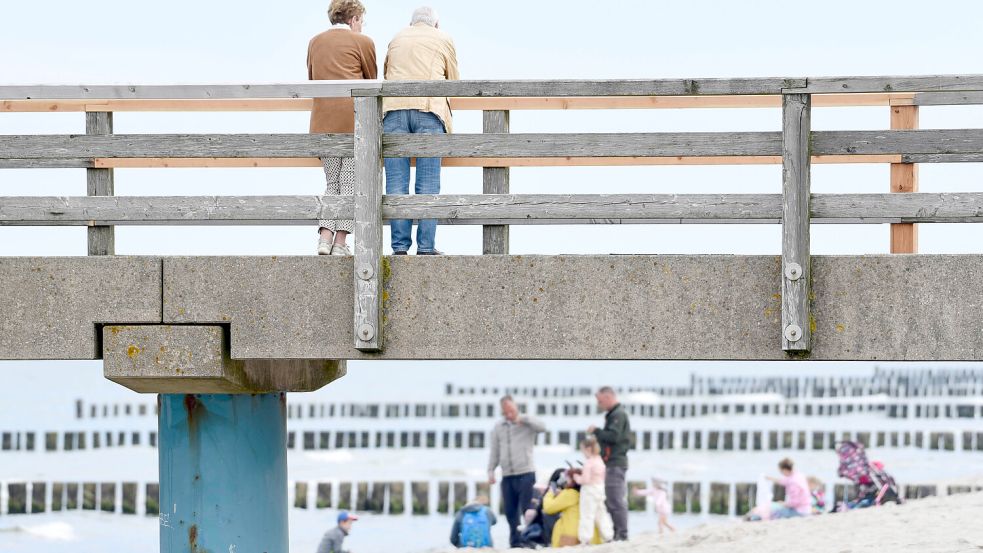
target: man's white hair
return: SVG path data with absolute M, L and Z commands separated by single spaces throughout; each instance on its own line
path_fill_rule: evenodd
M 416 9 L 413 13 L 411 20 L 410 25 L 414 25 L 421 23 L 434 27 L 436 26 L 439 19 L 437 12 L 432 8 L 428 6 L 424 6 Z

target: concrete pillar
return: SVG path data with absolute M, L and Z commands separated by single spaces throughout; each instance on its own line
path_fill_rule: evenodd
M 199 551 L 288 551 L 287 510 L 286 404 L 284 392 L 251 395 L 213 394 L 162 394 L 159 399 L 160 553 L 185 553 Z

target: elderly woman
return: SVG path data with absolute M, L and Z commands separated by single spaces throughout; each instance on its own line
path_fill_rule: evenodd
M 547 515 L 559 515 L 559 519 L 552 530 L 551 547 L 575 546 L 580 544 L 578 533 L 580 518 L 580 486 L 574 481 L 574 475 L 579 474 L 580 469 L 569 469 L 543 496 L 543 512 Z M 598 544 L 602 542 L 596 526 L 590 544 Z
M 332 0 L 328 12 L 332 27 L 316 36 L 310 41 L 307 62 L 309 80 L 322 80 L 377 79 L 377 62 L 374 42 L 361 32 L 364 22 L 365 6 L 358 0 Z M 352 98 L 316 98 L 314 102 L 310 124 L 310 133 L 354 133 L 354 106 Z M 354 222 L 350 220 L 320 220 L 319 227 L 318 255 L 352 255 L 346 243 L 347 235 L 353 231 Z M 327 182 L 325 195 L 352 195 L 354 191 L 354 158 L 321 158 Z

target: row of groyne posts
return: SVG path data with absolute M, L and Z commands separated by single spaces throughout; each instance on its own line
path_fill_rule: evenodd
M 912 448 L 943 451 L 983 452 L 983 431 L 918 431 L 876 430 L 872 431 L 784 430 L 730 430 L 677 429 L 634 431 L 633 451 L 691 450 L 696 451 L 731 451 L 834 450 L 838 441 L 855 440 L 868 447 L 887 448 Z M 368 449 L 433 449 L 454 450 L 486 448 L 489 432 L 481 430 L 304 430 L 287 432 L 287 450 Z M 0 453 L 51 453 L 126 447 L 157 447 L 159 433 L 152 431 L 136 431 L 78 431 L 44 432 L 44 447 L 38 444 L 36 431 L 0 433 Z M 554 430 L 543 433 L 537 443 L 541 445 L 568 445 L 573 452 L 586 435 L 584 431 L 570 430 Z
M 509 222 L 759 222 L 782 222 L 782 256 L 775 277 L 780 280 L 781 322 L 774 335 L 775 350 L 785 358 L 799 358 L 812 352 L 810 223 L 815 222 L 894 222 L 911 230 L 913 223 L 977 221 L 974 195 L 813 195 L 809 186 L 813 156 L 899 154 L 893 163 L 913 177 L 915 163 L 977 161 L 982 150 L 976 133 L 957 130 L 915 130 L 918 105 L 903 106 L 913 120 L 882 137 L 880 132 L 811 132 L 812 95 L 886 92 L 942 94 L 936 104 L 981 103 L 963 94 L 983 91 L 983 76 L 858 77 L 600 81 L 338 82 L 295 85 L 0 87 L 0 99 L 169 99 L 355 97 L 355 135 L 292 136 L 113 136 L 113 111 L 87 112 L 85 136 L 4 136 L 0 160 L 5 167 L 85 167 L 88 187 L 87 197 L 22 199 L 0 214 L 7 224 L 74 224 L 87 226 L 90 256 L 114 255 L 114 224 L 224 222 L 282 221 L 287 219 L 354 218 L 352 355 L 367 358 L 386 351 L 385 332 L 396 313 L 384 314 L 384 280 L 390 268 L 383 255 L 384 219 L 469 219 L 483 225 L 486 253 L 507 254 Z M 201 325 L 102 326 L 103 351 L 119 358 L 105 363 L 107 377 L 135 390 L 158 393 L 159 504 L 163 506 L 160 537 L 162 553 L 243 548 L 258 551 L 288 550 L 287 412 L 286 392 L 316 390 L 344 372 L 343 360 L 226 359 L 224 327 Z M 782 159 L 782 195 L 695 195 L 686 199 L 669 195 L 621 196 L 595 195 L 526 197 L 508 195 L 508 167 L 486 167 L 483 176 L 484 197 L 479 200 L 442 197 L 383 198 L 383 153 L 391 157 L 581 157 L 774 156 Z M 659 133 L 628 135 L 509 135 L 507 110 L 484 113 L 484 135 L 383 136 L 382 97 L 712 96 L 780 96 L 781 133 Z M 283 207 L 241 197 L 228 201 L 243 205 L 212 217 L 213 206 L 197 203 L 189 209 L 185 199 L 114 197 L 114 169 L 94 163 L 97 158 L 240 157 L 263 148 L 280 156 L 355 157 L 355 194 L 300 199 L 290 213 L 315 205 L 314 216 L 277 215 Z M 162 361 L 151 367 L 128 363 L 141 352 L 135 344 L 183 344 L 187 351 L 201 351 L 207 343 L 218 355 L 178 359 L 163 347 L 146 351 Z M 898 191 L 914 192 L 914 182 Z M 315 372 L 320 378 L 298 382 Z
M 498 490 L 484 482 L 450 481 L 358 481 L 294 482 L 286 489 L 288 502 L 294 509 L 324 509 L 353 510 L 381 515 L 418 515 L 453 514 L 479 494 L 490 497 L 501 514 L 505 511 Z M 160 516 L 162 525 L 172 524 L 172 514 L 161 508 L 159 484 L 130 482 L 0 482 L 0 515 L 33 514 L 79 510 L 130 515 Z M 757 483 L 697 482 L 676 481 L 668 483 L 673 512 L 677 514 L 704 514 L 734 516 L 744 515 L 756 505 Z M 983 490 L 979 484 L 909 484 L 900 486 L 905 498 L 910 499 L 965 493 Z M 647 486 L 643 481 L 630 481 L 629 486 L 629 510 L 633 512 L 653 512 L 644 497 L 635 496 L 633 492 Z M 827 485 L 827 497 L 835 503 L 855 497 L 855 486 L 846 484 Z M 776 484 L 772 492 L 777 501 L 784 497 L 784 488 Z

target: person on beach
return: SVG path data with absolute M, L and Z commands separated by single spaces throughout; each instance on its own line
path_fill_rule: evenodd
M 496 483 L 495 470 L 500 466 L 502 470 L 501 491 L 510 532 L 510 547 L 518 547 L 522 541 L 518 529 L 521 517 L 531 500 L 535 483 L 535 469 L 533 461 L 533 450 L 538 434 L 546 431 L 545 425 L 537 419 L 526 415 L 520 415 L 518 407 L 510 395 L 506 395 L 499 400 L 503 417 L 493 428 L 490 439 L 490 452 L 488 466 L 488 480 L 491 485 Z
M 375 46 L 371 38 L 361 33 L 366 10 L 360 0 L 332 0 L 327 11 L 332 28 L 317 35 L 310 41 L 307 55 L 308 79 L 315 80 L 377 79 L 377 66 Z M 311 112 L 310 133 L 354 133 L 354 104 L 352 98 L 315 98 Z M 326 157 L 321 159 L 326 179 L 325 195 L 350 195 L 354 194 L 355 170 L 353 157 Z M 354 228 L 354 220 L 320 220 L 317 254 L 322 255 L 350 256 L 351 252 L 345 241 Z
M 385 80 L 458 80 L 459 74 L 455 47 L 451 37 L 439 29 L 439 17 L 431 7 L 420 7 L 414 11 L 409 26 L 398 33 L 389 44 L 384 66 Z M 450 103 L 446 97 L 388 97 L 383 100 L 384 119 L 383 124 L 385 134 L 415 133 L 422 134 L 443 134 L 452 132 Z M 415 194 L 440 194 L 441 158 L 416 157 Z M 386 194 L 404 195 L 409 193 L 410 158 L 385 158 Z M 391 245 L 394 255 L 406 255 L 412 244 L 412 220 L 392 220 L 390 224 L 391 232 Z M 418 220 L 416 254 L 421 255 L 442 255 L 435 247 L 436 220 Z
M 595 437 L 588 437 L 581 442 L 580 449 L 585 458 L 581 472 L 573 475 L 574 480 L 580 487 L 580 517 L 578 535 L 581 544 L 589 544 L 596 531 L 600 532 L 601 539 L 605 542 L 611 541 L 614 533 L 612 520 L 605 505 L 605 465 L 600 456 L 600 448 Z
M 659 533 L 663 534 L 665 528 L 675 533 L 675 528 L 667 521 L 671 511 L 668 498 L 667 482 L 655 478 L 651 479 L 652 487 L 634 491 L 635 496 L 651 497 L 654 504 L 654 509 L 659 519 Z
M 470 503 L 457 512 L 452 526 L 450 538 L 451 544 L 458 548 L 476 548 L 493 547 L 491 532 L 491 527 L 497 523 L 497 516 L 488 508 L 489 498 L 484 495 L 479 495 Z
M 785 487 L 785 498 L 784 502 L 774 504 L 770 514 L 771 519 L 791 518 L 810 515 L 812 507 L 810 490 L 806 477 L 794 470 L 792 459 L 786 458 L 781 460 L 778 464 L 782 477 L 767 477 L 768 480 Z
M 807 481 L 810 493 L 811 505 L 811 514 L 815 515 L 826 513 L 825 488 L 825 484 L 818 477 L 812 476 L 808 476 Z
M 545 516 L 559 516 L 552 528 L 550 543 L 551 547 L 575 546 L 580 544 L 579 532 L 580 522 L 580 487 L 575 480 L 575 475 L 579 473 L 581 469 L 570 469 L 563 472 L 557 481 L 552 483 L 543 498 L 543 512 Z M 602 543 L 600 536 L 595 527 L 594 535 L 590 544 L 598 544 Z
M 628 514 L 626 472 L 628 467 L 627 453 L 631 446 L 631 430 L 627 414 L 624 408 L 618 401 L 615 391 L 609 386 L 603 386 L 596 395 L 599 410 L 606 411 L 604 428 L 598 428 L 592 425 L 588 428 L 587 433 L 594 436 L 600 445 L 602 458 L 606 466 L 605 485 L 606 507 L 612 519 L 614 528 L 614 541 L 628 540 Z
M 337 526 L 325 533 L 320 542 L 317 549 L 317 553 L 349 553 L 341 548 L 345 538 L 349 535 L 354 521 L 358 520 L 358 517 L 346 511 L 341 511 L 337 517 Z

